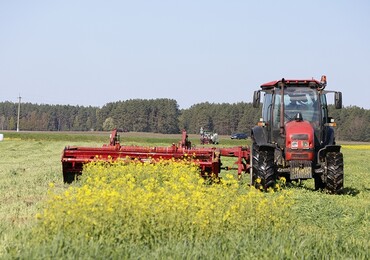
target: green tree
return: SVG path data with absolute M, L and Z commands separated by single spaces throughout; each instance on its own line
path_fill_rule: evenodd
M 6 130 L 15 130 L 16 126 L 15 120 L 14 117 L 10 117 L 8 124 L 8 129 Z
M 116 126 L 115 127 L 114 119 L 112 117 L 108 117 L 108 119 L 107 117 L 103 124 L 103 130 L 105 131 L 109 131 L 113 130 Z
M 1 130 L 4 130 L 4 126 L 5 122 L 6 119 L 4 115 L 1 115 L 0 118 L 0 126 Z

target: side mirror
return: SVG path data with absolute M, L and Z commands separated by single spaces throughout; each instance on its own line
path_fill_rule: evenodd
M 337 109 L 341 109 L 342 107 L 342 93 L 340 92 L 335 92 L 335 108 Z
M 260 91 L 254 91 L 253 100 L 253 106 L 254 108 L 258 108 L 260 104 Z

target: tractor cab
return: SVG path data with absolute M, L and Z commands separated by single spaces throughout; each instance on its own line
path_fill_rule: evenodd
M 306 121 L 310 123 L 313 129 L 315 138 L 315 144 L 317 148 L 329 144 L 335 144 L 334 133 L 332 127 L 335 126 L 333 119 L 328 116 L 328 111 L 326 95 L 329 93 L 335 93 L 335 108 L 342 108 L 341 92 L 325 91 L 326 79 L 324 75 L 320 82 L 316 80 L 287 80 L 275 81 L 263 84 L 260 91 L 256 91 L 254 95 L 254 101 L 253 106 L 258 108 L 260 92 L 264 92 L 262 112 L 262 116 L 258 125 L 262 125 L 266 127 L 267 136 L 267 143 L 276 143 L 281 147 L 285 147 L 286 129 L 286 124 L 294 120 L 299 113 L 301 121 Z

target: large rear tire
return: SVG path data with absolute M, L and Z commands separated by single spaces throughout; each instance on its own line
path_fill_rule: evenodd
M 276 181 L 276 177 L 274 161 L 274 150 L 270 148 L 261 148 L 256 144 L 252 144 L 252 175 L 251 177 L 252 183 L 257 189 L 261 189 L 266 190 L 270 187 L 274 187 Z
M 340 152 L 329 152 L 326 156 L 327 175 L 326 178 L 326 190 L 331 193 L 336 194 L 338 193 L 342 190 L 344 181 L 343 158 L 343 154 Z

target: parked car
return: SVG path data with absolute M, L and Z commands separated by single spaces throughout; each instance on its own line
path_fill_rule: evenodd
M 248 138 L 247 134 L 243 133 L 237 133 L 232 135 L 231 134 L 231 139 L 246 139 Z

